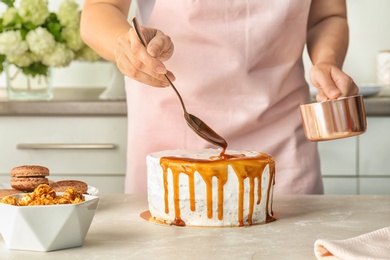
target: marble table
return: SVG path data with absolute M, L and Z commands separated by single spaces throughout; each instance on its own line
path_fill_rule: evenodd
M 274 198 L 274 211 L 278 213 L 280 219 L 271 223 L 247 227 L 223 228 L 197 228 L 166 226 L 149 222 L 140 217 L 140 213 L 147 211 L 147 200 L 145 195 L 102 195 L 97 212 L 82 247 L 50 252 L 36 252 L 8 250 L 0 237 L 0 259 L 57 259 L 105 259 L 251 259 L 315 259 L 314 252 L 314 243 L 317 238 L 340 239 L 345 239 L 382 228 L 390 225 L 390 196 L 344 196 L 310 195 L 278 196 Z

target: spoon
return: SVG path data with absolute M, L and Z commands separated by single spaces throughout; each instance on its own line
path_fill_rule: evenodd
M 227 147 L 227 143 L 223 137 L 218 134 L 211 128 L 207 124 L 197 117 L 193 115 L 188 113 L 185 106 L 182 98 L 178 91 L 166 74 L 165 73 L 165 77 L 168 81 L 175 92 L 179 98 L 184 113 L 184 117 L 187 123 L 193 131 L 205 140 L 213 144 L 223 148 L 221 155 L 223 155 Z M 147 43 L 142 33 L 138 22 L 136 18 L 133 18 L 132 23 L 138 37 L 142 44 L 146 47 Z

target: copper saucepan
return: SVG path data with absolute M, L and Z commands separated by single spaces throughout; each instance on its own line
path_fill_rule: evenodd
M 331 140 L 348 137 L 359 135 L 365 132 L 367 127 L 365 109 L 362 95 L 357 95 L 355 96 L 345 97 L 337 99 L 301 105 L 300 108 L 306 138 L 311 141 L 320 141 Z

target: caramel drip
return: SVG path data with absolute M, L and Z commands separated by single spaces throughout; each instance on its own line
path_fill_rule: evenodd
M 238 221 L 240 226 L 244 225 L 243 219 L 244 219 L 243 215 L 244 209 L 243 211 L 244 203 L 244 182 L 246 178 L 249 178 L 250 187 L 249 198 L 249 208 L 248 221 L 251 226 L 252 222 L 252 218 L 254 207 L 255 189 L 254 184 L 255 186 L 255 179 L 257 179 L 257 191 L 258 191 L 257 195 L 258 199 L 256 203 L 259 204 L 261 200 L 261 186 L 262 176 L 264 169 L 268 162 L 260 164 L 258 160 L 244 160 L 242 161 L 238 161 L 231 165 L 235 172 L 238 178 L 239 182 L 239 202 L 238 209 L 239 217 Z
M 261 188 L 262 176 L 265 166 L 269 164 L 270 172 L 270 182 L 268 188 L 266 206 L 267 222 L 274 220 L 269 211 L 270 196 L 271 186 L 274 181 L 274 161 L 270 155 L 260 153 L 254 157 L 245 157 L 245 155 L 229 155 L 225 154 L 221 157 L 213 157 L 209 160 L 203 159 L 172 157 L 161 157 L 160 164 L 163 170 L 165 212 L 169 214 L 168 187 L 168 178 L 167 180 L 168 169 L 171 169 L 173 180 L 173 195 L 174 201 L 175 219 L 172 224 L 181 226 L 186 224 L 181 218 L 179 191 L 179 174 L 185 174 L 188 176 L 190 207 L 191 211 L 196 211 L 195 205 L 194 174 L 198 172 L 206 185 L 207 213 L 208 218 L 213 218 L 212 181 L 213 177 L 217 177 L 218 207 L 218 219 L 223 220 L 223 206 L 224 194 L 223 189 L 228 177 L 228 165 L 230 165 L 234 170 L 238 179 L 239 186 L 238 217 L 238 222 L 239 226 L 244 226 L 244 180 L 249 177 L 250 188 L 249 197 L 249 204 L 248 223 L 252 226 L 252 219 L 255 203 L 260 204 L 261 198 Z M 255 192 L 257 189 L 257 201 L 255 202 Z M 255 181 L 257 178 L 257 185 L 255 188 Z
M 268 188 L 267 193 L 266 212 L 266 223 L 271 222 L 276 220 L 277 219 L 273 217 L 273 211 L 271 207 L 271 212 L 269 212 L 269 204 L 272 203 L 271 192 L 271 190 L 272 189 Z M 269 179 L 269 187 L 273 186 L 275 183 L 275 164 L 274 160 L 270 160 L 270 167 L 269 165 L 270 176 L 273 177 Z M 271 204 L 271 205 L 272 206 L 274 204 Z

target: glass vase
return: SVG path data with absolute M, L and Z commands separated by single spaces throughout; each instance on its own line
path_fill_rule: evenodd
M 38 75 L 34 76 L 24 74 L 22 70 L 14 65 L 6 63 L 5 67 L 6 77 L 6 84 L 8 99 L 11 100 L 19 100 L 23 101 L 34 100 L 48 100 L 52 99 L 53 95 L 52 80 L 52 68 L 48 68 L 48 75 Z

